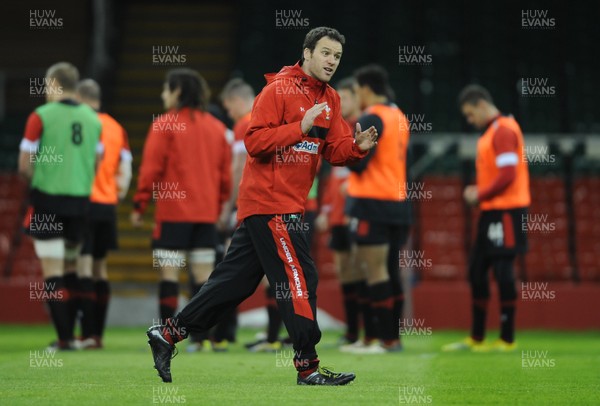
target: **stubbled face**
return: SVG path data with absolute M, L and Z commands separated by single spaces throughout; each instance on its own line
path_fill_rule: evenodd
M 308 48 L 304 49 L 304 58 L 305 60 L 303 64 L 309 75 L 323 82 L 329 82 L 333 76 L 339 65 L 342 54 L 342 47 L 341 43 L 326 36 L 317 41 L 314 52 L 311 52 Z
M 179 87 L 171 91 L 168 85 L 168 83 L 164 83 L 163 88 L 161 95 L 162 100 L 163 104 L 165 110 L 169 110 L 177 107 L 178 103 L 178 99 L 181 92 Z
M 246 104 L 243 99 L 237 96 L 231 96 L 233 97 L 228 97 L 223 100 L 223 105 L 228 115 L 232 120 L 237 121 L 245 115 L 246 111 Z
M 476 104 L 466 103 L 461 106 L 461 110 L 463 115 L 468 123 L 474 127 L 479 130 L 485 128 L 488 123 L 487 107 L 485 101 L 479 100 Z
M 347 118 L 356 112 L 359 107 L 358 97 L 355 92 L 348 89 L 340 89 L 338 92 L 340 96 L 341 106 L 341 113 L 343 118 Z

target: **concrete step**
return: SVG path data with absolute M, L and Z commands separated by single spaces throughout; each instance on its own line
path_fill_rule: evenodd
M 119 248 L 125 250 L 142 250 L 147 251 L 151 249 L 151 243 L 150 238 L 139 236 L 140 237 L 130 236 L 124 236 L 119 238 Z

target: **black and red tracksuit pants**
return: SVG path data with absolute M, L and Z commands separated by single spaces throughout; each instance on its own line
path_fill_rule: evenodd
M 312 365 L 317 358 L 315 346 L 320 341 L 321 333 L 316 318 L 316 291 L 318 280 L 316 267 L 310 255 L 308 242 L 309 224 L 304 222 L 301 214 L 285 214 L 281 215 L 254 215 L 245 219 L 234 233 L 230 246 L 222 262 L 218 264 L 202 288 L 176 317 L 178 325 L 186 328 L 187 332 L 204 332 L 219 322 L 221 318 L 247 298 L 256 290 L 264 274 L 275 291 L 279 311 L 293 343 L 297 367 Z

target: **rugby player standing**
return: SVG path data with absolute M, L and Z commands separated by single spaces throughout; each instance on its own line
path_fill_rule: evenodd
M 468 185 L 464 191 L 464 201 L 473 206 L 478 206 L 481 211 L 478 222 L 476 242 L 473 248 L 469 265 L 469 278 L 472 302 L 472 324 L 470 336 L 460 342 L 448 344 L 443 347 L 444 351 L 468 350 L 479 351 L 512 351 L 516 349 L 514 334 L 516 291 L 513 263 L 517 255 L 525 253 L 527 249 L 526 233 L 522 230 L 531 199 L 530 194 L 528 165 L 522 154 L 526 147 L 520 126 L 513 117 L 502 115 L 495 105 L 489 92 L 479 85 L 469 85 L 462 90 L 459 96 L 459 106 L 468 123 L 483 132 L 477 143 L 476 172 L 476 185 Z M 489 271 L 492 267 L 499 292 L 501 317 L 500 338 L 489 345 L 484 343 L 487 311 L 490 293 L 489 286 Z

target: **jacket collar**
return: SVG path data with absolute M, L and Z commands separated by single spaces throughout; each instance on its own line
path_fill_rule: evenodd
M 279 72 L 275 73 L 270 73 L 265 75 L 265 78 L 268 84 L 275 80 L 279 77 L 298 78 L 300 79 L 299 83 L 302 83 L 302 85 L 314 90 L 318 92 L 325 92 L 327 85 L 327 83 L 321 81 L 309 75 L 304 72 L 301 65 L 299 60 L 296 64 L 289 66 L 284 66 Z

